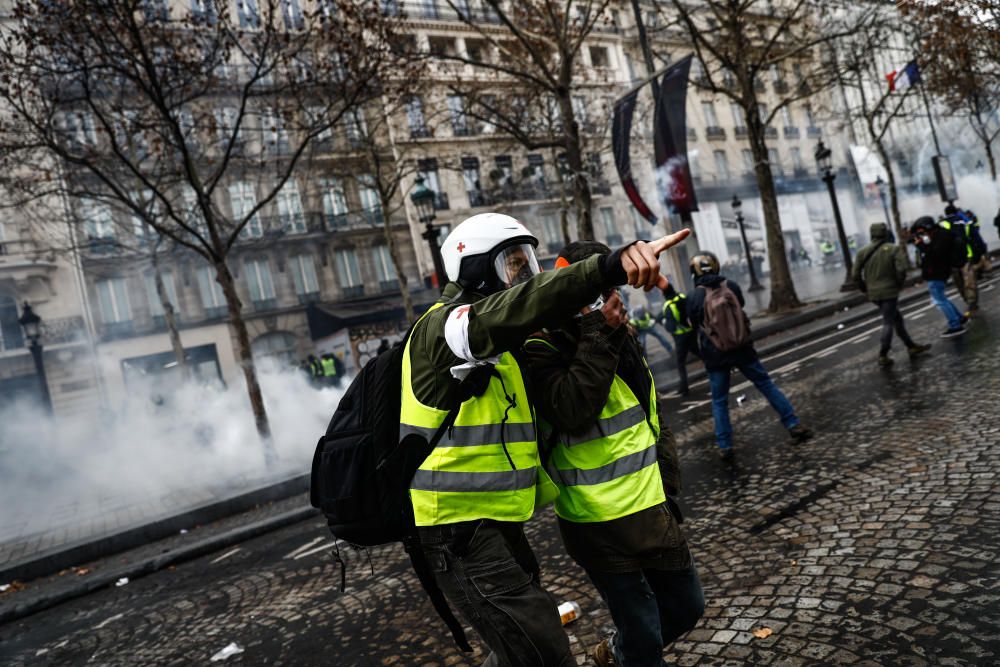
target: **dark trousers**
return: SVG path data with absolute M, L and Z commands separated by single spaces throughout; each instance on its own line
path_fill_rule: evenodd
M 686 394 L 689 390 L 687 368 L 686 370 L 687 357 L 689 352 L 700 358 L 700 355 L 698 350 L 696 334 L 692 331 L 686 333 L 673 335 L 676 350 L 675 354 L 677 369 L 680 381 L 679 391 Z
M 626 667 L 659 667 L 665 664 L 662 657 L 663 649 L 683 634 L 693 629 L 704 612 L 704 596 L 696 568 L 693 562 L 687 570 L 675 571 L 648 569 L 625 573 L 587 572 L 608 607 L 617 630 L 612 646 L 616 664 Z
M 898 298 L 878 300 L 872 302 L 878 307 L 882 317 L 880 356 L 886 356 L 890 350 L 893 331 L 897 334 L 900 339 L 908 348 L 913 347 L 914 343 L 906 331 L 902 315 L 898 307 Z
M 420 540 L 437 582 L 449 602 L 474 629 L 492 653 L 483 664 L 498 667 L 559 667 L 573 665 L 568 639 L 562 627 L 556 603 L 540 585 L 538 563 L 525 537 L 522 524 L 480 521 L 420 528 Z

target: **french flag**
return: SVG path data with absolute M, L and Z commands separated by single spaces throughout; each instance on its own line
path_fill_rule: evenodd
M 903 90 L 909 87 L 920 83 L 921 79 L 920 70 L 916 60 L 912 60 L 902 68 L 892 72 L 886 75 L 889 85 L 890 92 L 894 92 L 898 90 Z

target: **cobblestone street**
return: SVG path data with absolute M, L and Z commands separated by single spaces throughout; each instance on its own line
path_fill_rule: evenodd
M 912 363 L 896 341 L 894 367 L 883 371 L 876 366 L 878 323 L 870 318 L 763 361 L 817 437 L 804 445 L 792 446 L 767 402 L 737 377 L 730 399 L 736 442 L 736 462 L 722 463 L 716 453 L 705 381 L 694 383 L 689 398 L 664 400 L 665 411 L 678 437 L 685 470 L 684 524 L 702 576 L 708 608 L 700 624 L 666 653 L 667 663 L 683 665 L 760 664 L 989 665 L 1000 664 L 1000 455 L 1000 355 L 996 354 L 1000 323 L 1000 291 L 991 283 L 982 287 L 982 311 L 963 338 L 942 340 L 943 318 L 925 299 L 904 309 L 914 339 L 934 343 L 932 354 Z M 339 593 L 339 570 L 330 557 L 331 540 L 322 520 L 312 519 L 234 547 L 53 608 L 0 628 L 0 664 L 203 665 L 232 641 L 244 649 L 223 664 L 334 665 L 478 665 L 483 656 L 461 654 L 425 598 L 400 548 L 381 548 L 367 555 L 346 550 L 348 591 Z M 547 511 L 531 522 L 527 533 L 542 562 L 544 583 L 559 601 L 574 600 L 583 608 L 583 617 L 566 627 L 579 663 L 587 665 L 586 650 L 612 629 L 608 613 L 582 572 L 562 550 L 554 520 Z

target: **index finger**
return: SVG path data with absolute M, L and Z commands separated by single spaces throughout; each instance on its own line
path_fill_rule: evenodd
M 691 232 L 687 227 L 677 232 L 667 235 L 649 243 L 650 248 L 657 257 L 665 250 L 679 243 L 689 236 Z

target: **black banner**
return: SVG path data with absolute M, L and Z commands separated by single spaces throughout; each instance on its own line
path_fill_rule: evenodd
M 632 177 L 629 152 L 632 121 L 638 90 L 636 90 L 615 105 L 614 110 L 612 133 L 613 151 L 617 171 L 623 187 L 627 196 L 637 211 L 652 224 L 656 225 L 657 217 L 644 202 Z
M 684 215 L 698 210 L 697 202 L 687 156 L 686 112 L 686 93 L 690 68 L 693 56 L 689 55 L 664 73 L 656 103 L 654 127 L 655 160 L 657 167 L 657 183 L 661 197 L 672 214 Z

